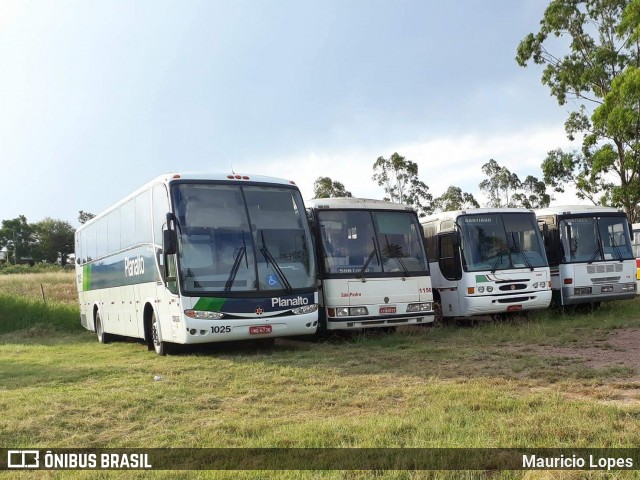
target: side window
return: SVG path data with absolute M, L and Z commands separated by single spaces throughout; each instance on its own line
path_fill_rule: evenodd
M 455 242 L 455 232 L 451 232 L 449 233 L 443 234 L 438 237 L 438 253 L 440 270 L 445 278 L 449 280 L 459 280 L 461 277 L 461 270 L 459 256 L 457 253 L 457 248 Z
M 169 206 L 167 192 L 165 186 L 160 184 L 153 187 L 153 199 L 152 203 L 153 207 L 153 221 L 154 243 L 158 245 L 162 245 L 163 239 L 163 226 L 166 221 L 166 215 L 169 211 Z
M 425 240 L 425 246 L 427 257 L 429 262 L 434 262 L 438 259 L 437 245 L 437 241 L 436 228 L 435 224 L 431 223 L 432 224 L 424 224 L 423 229 Z

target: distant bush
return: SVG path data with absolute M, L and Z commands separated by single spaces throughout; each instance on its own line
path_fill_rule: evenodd
M 25 264 L 14 265 L 5 263 L 6 264 L 0 264 L 0 274 L 14 274 L 37 273 L 49 272 L 66 271 L 74 265 L 63 267 L 57 264 L 41 263 L 37 263 L 32 266 Z

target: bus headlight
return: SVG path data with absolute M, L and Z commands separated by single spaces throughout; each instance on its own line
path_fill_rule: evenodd
M 487 292 L 490 293 L 493 291 L 493 287 L 491 286 L 487 286 L 486 289 Z
M 223 318 L 224 314 L 217 312 L 205 311 L 201 311 L 193 310 L 189 309 L 184 311 L 184 313 L 187 317 L 197 319 L 211 320 L 215 320 Z
M 309 304 L 311 305 L 307 305 L 292 309 L 292 313 L 296 315 L 311 313 L 316 311 L 319 305 L 315 304 Z
M 407 307 L 406 312 L 408 313 L 412 313 L 430 311 L 432 310 L 432 305 L 429 301 L 424 303 L 419 303 L 409 304 Z
M 481 286 L 477 287 L 478 294 L 479 293 L 484 293 L 485 289 L 485 287 L 484 286 Z
M 636 291 L 637 287 L 637 283 L 632 283 L 634 284 L 627 284 L 622 286 L 622 291 Z

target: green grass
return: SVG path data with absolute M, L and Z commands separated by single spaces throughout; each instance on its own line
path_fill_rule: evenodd
M 473 325 L 407 328 L 393 335 L 371 335 L 321 340 L 278 340 L 272 350 L 261 350 L 249 344 L 221 345 L 182 349 L 176 354 L 160 358 L 135 341 L 121 341 L 99 346 L 94 335 L 80 328 L 77 309 L 70 299 L 74 276 L 69 274 L 58 294 L 43 303 L 36 294 L 25 294 L 41 283 L 52 293 L 56 280 L 23 278 L 21 287 L 12 279 L 12 292 L 22 292 L 22 299 L 0 297 L 0 324 L 4 323 L 6 311 L 15 321 L 0 334 L 0 445 L 7 447 L 536 447 L 636 447 L 640 442 L 640 384 L 634 365 L 613 365 L 595 369 L 584 359 L 557 354 L 557 348 L 602 348 L 609 333 L 622 328 L 640 328 L 640 300 L 612 303 L 591 314 L 563 314 L 551 311 L 503 322 L 477 322 Z M 607 478 L 599 473 L 567 472 L 551 477 L 544 472 L 291 472 L 154 472 L 155 477 L 188 478 L 406 478 Z M 97 472 L 74 472 L 77 477 L 93 478 Z M 625 478 L 636 478 L 635 472 L 615 472 Z M 142 478 L 142 474 L 128 472 L 127 478 Z M 117 475 L 101 471 L 103 477 Z

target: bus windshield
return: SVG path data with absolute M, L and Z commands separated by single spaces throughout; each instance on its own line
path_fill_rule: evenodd
M 178 223 L 178 262 L 181 285 L 184 290 L 193 294 L 274 291 L 313 288 L 315 284 L 315 266 L 311 241 L 300 192 L 294 189 L 270 186 L 226 185 L 207 183 L 179 183 L 173 189 L 174 208 Z
M 515 213 L 498 213 L 467 215 L 461 216 L 458 220 L 462 241 L 461 245 L 465 268 L 469 271 L 490 271 L 542 267 L 548 265 L 540 238 L 535 218 L 532 213 Z
M 564 263 L 577 262 L 584 262 L 591 263 L 595 261 L 612 260 L 626 260 L 634 258 L 631 246 L 627 220 L 625 216 L 605 216 L 601 217 L 585 217 L 565 218 L 559 222 L 560 239 L 562 248 L 562 258 Z
M 317 216 L 321 239 L 322 257 L 324 261 L 325 271 L 329 274 L 349 274 L 357 276 L 365 276 L 371 273 L 391 273 L 405 275 L 428 272 L 428 268 L 418 222 L 414 213 L 394 210 L 377 211 L 363 210 L 332 210 L 319 210 Z

